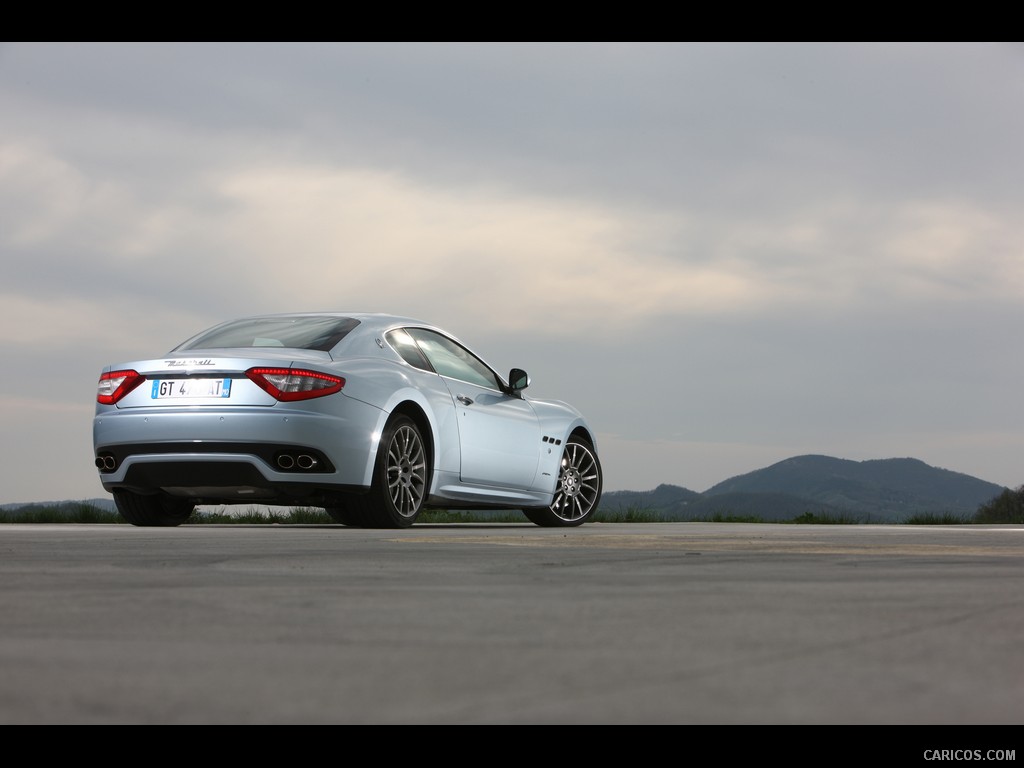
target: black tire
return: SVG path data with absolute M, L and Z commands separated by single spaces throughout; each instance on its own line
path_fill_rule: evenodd
M 326 507 L 325 510 L 334 522 L 351 527 L 363 527 L 361 510 L 357 508 L 354 504 L 347 504 L 344 506 L 336 506 Z
M 150 495 L 144 495 L 117 489 L 113 494 L 115 505 L 120 515 L 130 524 L 141 527 L 176 527 L 187 521 L 194 512 L 195 504 L 189 500 L 170 496 L 162 493 Z
M 430 470 L 427 451 L 421 431 L 412 419 L 403 415 L 396 415 L 389 422 L 381 438 L 370 492 L 363 497 L 355 497 L 352 509 L 358 509 L 362 526 L 372 528 L 406 528 L 412 526 L 423 509 L 427 495 Z
M 527 508 L 522 510 L 525 516 L 536 525 L 544 527 L 573 527 L 581 525 L 591 519 L 598 507 L 602 492 L 603 474 L 599 459 L 592 445 L 585 439 L 573 436 L 565 444 L 555 493 L 551 506 L 543 508 Z

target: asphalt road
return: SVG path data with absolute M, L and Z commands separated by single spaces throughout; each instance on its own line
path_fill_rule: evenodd
M 199 525 L 153 530 L 121 525 L 0 525 L 0 724 L 510 724 L 751 724 L 1012 725 L 1024 719 L 1024 526 L 828 526 L 681 523 L 590 525 L 557 531 L 526 524 L 419 525 L 404 531 L 358 530 L 339 526 Z

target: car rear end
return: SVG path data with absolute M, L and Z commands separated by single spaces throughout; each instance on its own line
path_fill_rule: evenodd
M 99 378 L 93 432 L 96 466 L 104 489 L 142 494 L 162 493 L 187 498 L 197 503 L 268 503 L 321 505 L 338 494 L 364 487 L 373 438 L 381 417 L 381 410 L 344 394 L 345 379 L 326 350 L 250 349 L 186 350 L 158 358 L 105 367 Z

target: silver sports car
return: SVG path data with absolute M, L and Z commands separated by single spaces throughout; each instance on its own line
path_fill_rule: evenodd
M 539 526 L 578 526 L 593 517 L 602 493 L 602 472 L 593 431 L 580 413 L 565 402 L 533 399 L 522 394 L 531 381 L 525 371 L 514 367 L 506 380 L 447 331 L 419 321 L 394 315 L 320 312 L 255 316 L 223 323 L 195 336 L 159 358 L 105 366 L 99 378 L 93 432 L 95 462 L 104 489 L 112 493 L 120 515 L 136 526 L 175 526 L 187 521 L 197 504 L 254 504 L 323 507 L 339 524 L 399 529 L 413 524 L 424 508 L 518 509 Z

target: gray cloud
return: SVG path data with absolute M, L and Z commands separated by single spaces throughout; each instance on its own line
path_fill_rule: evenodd
M 701 490 L 727 477 L 806 451 L 857 459 L 910 456 L 1006 485 L 1019 486 L 1024 420 L 1016 392 L 1024 367 L 1014 349 L 1024 316 L 1021 202 L 1024 59 L 1019 43 L 788 44 L 263 44 L 7 43 L 0 46 L 0 255 L 3 259 L 0 418 L 38 448 L 47 447 L 61 472 L 43 472 L 10 447 L 0 471 L 5 498 L 13 501 L 100 495 L 87 446 L 93 386 L 103 363 L 162 352 L 206 325 L 241 313 L 312 308 L 395 310 L 447 324 L 499 367 L 528 367 L 538 395 L 562 397 L 581 404 L 602 434 L 609 488 L 641 489 L 663 481 Z

